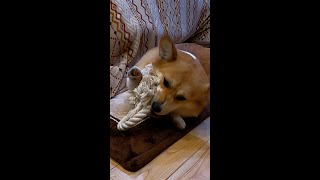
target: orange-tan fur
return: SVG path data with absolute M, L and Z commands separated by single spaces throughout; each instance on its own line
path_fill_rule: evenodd
M 142 69 L 148 64 L 152 63 L 160 79 L 160 84 L 157 88 L 157 91 L 152 101 L 154 103 L 158 105 L 157 107 L 162 111 L 154 113 L 158 115 L 165 115 L 169 114 L 173 117 L 173 121 L 178 128 L 184 129 L 186 125 L 182 117 L 195 117 L 199 115 L 208 102 L 210 95 L 210 49 L 193 43 L 187 43 L 174 45 L 169 36 L 165 35 L 160 39 L 159 46 L 148 51 L 135 66 L 136 66 Z M 170 83 L 170 87 L 165 87 L 164 82 L 164 78 Z M 187 51 L 197 57 L 194 59 L 188 54 L 182 51 Z M 186 100 L 177 100 L 177 96 L 183 96 Z M 134 81 L 134 78 L 129 78 L 129 81 Z M 140 79 L 136 83 L 135 87 L 140 80 Z

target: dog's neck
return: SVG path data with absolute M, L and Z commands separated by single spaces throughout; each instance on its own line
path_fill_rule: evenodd
M 196 60 L 196 56 L 189 52 L 181 50 L 178 51 L 181 51 L 189 55 L 195 60 Z

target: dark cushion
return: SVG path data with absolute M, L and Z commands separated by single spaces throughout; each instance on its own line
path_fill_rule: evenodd
M 117 122 L 113 121 L 115 120 L 119 121 L 121 119 L 110 114 L 110 157 L 121 165 L 125 169 L 133 172 L 138 170 L 144 166 L 151 161 L 160 154 L 166 149 L 185 135 L 197 126 L 203 121 L 210 116 L 210 102 L 201 114 L 200 114 L 198 118 L 185 118 L 187 126 L 184 130 L 180 130 L 175 127 L 171 122 L 169 116 L 165 116 L 160 118 L 150 118 L 138 125 L 132 128 L 127 131 L 119 131 L 117 128 Z M 111 101 L 110 106 L 113 105 Z

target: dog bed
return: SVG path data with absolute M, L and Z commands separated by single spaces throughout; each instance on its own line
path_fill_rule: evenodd
M 146 118 L 146 120 L 140 124 L 126 131 L 119 131 L 117 128 L 117 122 L 129 112 L 134 106 L 128 103 L 128 98 L 131 92 L 126 91 L 110 99 L 110 157 L 121 165 L 125 169 L 133 172 L 137 171 L 151 161 L 166 149 L 185 135 L 197 126 L 208 117 L 210 116 L 210 101 L 198 118 L 184 118 L 187 125 L 184 130 L 177 129 L 170 121 L 170 117 L 166 116 L 159 118 Z

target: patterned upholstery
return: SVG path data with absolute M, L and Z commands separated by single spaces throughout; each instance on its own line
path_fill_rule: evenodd
M 111 0 L 110 3 L 110 98 L 114 97 L 117 94 L 124 91 L 125 85 L 126 72 L 138 61 L 145 52 L 154 47 L 157 46 L 159 38 L 166 32 L 169 34 L 175 43 L 179 43 L 187 41 L 190 42 L 206 42 L 210 45 L 210 0 Z

